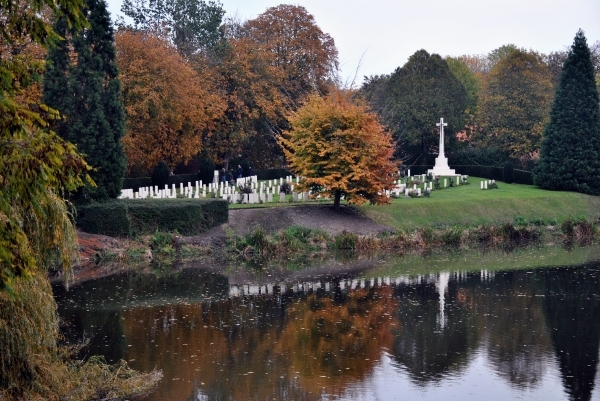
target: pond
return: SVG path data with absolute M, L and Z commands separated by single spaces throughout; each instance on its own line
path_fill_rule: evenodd
M 483 252 L 461 250 L 395 257 L 371 257 L 356 260 L 346 255 L 337 259 L 307 262 L 305 268 L 277 263 L 255 266 L 184 265 L 172 271 L 131 272 L 86 282 L 65 290 L 60 284 L 54 288 L 67 340 L 91 339 L 86 355 L 104 355 L 110 363 L 124 358 L 133 368 L 147 372 L 158 367 L 165 376 L 149 400 L 418 400 L 467 399 L 600 400 L 596 387 L 600 336 L 600 252 L 599 246 L 571 248 L 524 248 Z

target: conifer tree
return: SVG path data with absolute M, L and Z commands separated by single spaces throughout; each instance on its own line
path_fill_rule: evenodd
M 568 57 L 564 64 L 562 73 L 551 110 L 550 121 L 545 127 L 539 161 L 534 171 L 534 183 L 542 188 L 554 190 L 569 190 L 596 195 L 600 195 L 600 113 L 599 98 L 594 78 L 594 69 L 583 31 L 579 30 L 576 35 Z
M 120 140 L 124 133 L 125 126 L 124 113 L 121 97 L 121 84 L 118 78 L 118 71 L 115 59 L 114 33 L 105 0 L 86 0 L 85 12 L 90 23 L 89 27 L 79 31 L 71 31 L 63 19 L 59 19 L 55 25 L 55 30 L 66 39 L 49 52 L 47 73 L 44 78 L 44 102 L 59 111 L 63 118 L 56 123 L 55 129 L 60 136 L 77 145 L 79 151 L 85 154 L 87 162 L 96 169 L 91 175 L 98 187 L 86 186 L 83 195 L 96 199 L 115 198 L 120 194 L 126 166 L 126 160 Z

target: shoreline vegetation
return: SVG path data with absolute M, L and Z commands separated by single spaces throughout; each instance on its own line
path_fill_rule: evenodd
M 381 232 L 374 235 L 361 235 L 348 231 L 333 235 L 321 230 L 295 225 L 269 234 L 260 224 L 244 236 L 238 235 L 228 229 L 226 241 L 220 246 L 210 246 L 195 244 L 184 237 L 172 233 L 160 232 L 96 252 L 88 262 L 98 265 L 113 262 L 138 264 L 154 261 L 164 264 L 203 258 L 225 261 L 232 261 L 258 259 L 263 260 L 297 257 L 321 257 L 347 251 L 356 257 L 380 252 L 400 254 L 439 249 L 485 247 L 502 247 L 508 249 L 533 245 L 541 246 L 570 245 L 588 245 L 600 239 L 599 220 L 593 221 L 580 218 L 564 220 L 560 225 L 547 225 L 539 220 L 532 221 L 520 220 L 510 223 L 484 225 L 465 228 L 455 227 L 440 228 L 424 227 L 410 232 L 402 231 Z M 81 267 L 87 266 L 83 262 Z
M 206 260 L 212 262 L 247 262 L 258 267 L 264 262 L 286 260 L 292 265 L 305 265 L 309 261 L 342 255 L 344 259 L 353 260 L 379 253 L 384 253 L 398 256 L 435 250 L 500 248 L 508 250 L 530 246 L 558 246 L 589 245 L 597 242 L 600 237 L 600 221 L 581 218 L 567 219 L 556 225 L 547 224 L 538 219 L 531 221 L 519 219 L 511 223 L 492 224 L 469 227 L 444 227 L 440 228 L 424 227 L 411 231 L 385 231 L 374 234 L 360 235 L 346 230 L 334 235 L 321 230 L 295 225 L 269 233 L 259 224 L 245 235 L 239 235 L 229 228 L 226 232 L 226 239 L 217 246 L 209 246 L 196 244 L 188 238 L 171 233 L 160 232 L 133 240 L 96 252 L 88 262 L 75 269 L 75 276 L 78 271 L 110 265 L 114 263 L 136 265 L 149 265 L 168 266 L 195 260 Z
M 343 251 L 351 251 L 358 255 L 383 251 L 400 253 L 448 247 L 499 246 L 513 247 L 529 244 L 591 243 L 600 237 L 600 197 L 571 192 L 548 191 L 529 185 L 498 183 L 496 190 L 480 190 L 482 178 L 469 177 L 469 184 L 433 191 L 430 197 L 412 198 L 394 198 L 389 206 L 342 206 L 341 210 L 328 212 L 323 209 L 328 207 L 322 202 L 306 202 L 299 206 L 293 203 L 261 205 L 230 205 L 230 222 L 217 228 L 218 232 L 194 237 L 180 235 L 176 232 L 157 231 L 151 235 L 139 236 L 125 240 L 116 240 L 83 258 L 87 266 L 116 261 L 126 263 L 146 263 L 152 260 L 165 263 L 197 258 L 205 258 L 221 260 L 285 258 L 295 255 L 321 255 Z

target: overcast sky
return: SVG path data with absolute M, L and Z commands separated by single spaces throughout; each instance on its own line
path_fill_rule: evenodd
M 412 54 L 421 48 L 441 55 L 484 54 L 505 44 L 512 44 L 545 53 L 570 46 L 578 29 L 584 29 L 589 46 L 600 39 L 600 0 L 368 0 L 298 0 L 290 3 L 303 6 L 312 14 L 322 31 L 332 36 L 338 49 L 342 80 L 351 80 L 360 64 L 357 83 L 362 82 L 362 76 L 391 73 L 396 68 L 403 65 Z M 268 8 L 279 5 L 283 1 L 269 0 L 221 0 L 227 15 L 238 15 L 242 20 L 254 18 Z M 120 14 L 121 0 L 108 0 L 111 15 Z

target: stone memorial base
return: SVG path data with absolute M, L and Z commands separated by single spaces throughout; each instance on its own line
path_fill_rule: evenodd
M 433 169 L 428 169 L 428 174 L 430 173 L 434 176 L 451 176 L 456 175 L 455 170 L 450 168 L 448 164 L 448 159 L 445 157 L 437 157 L 435 164 Z

